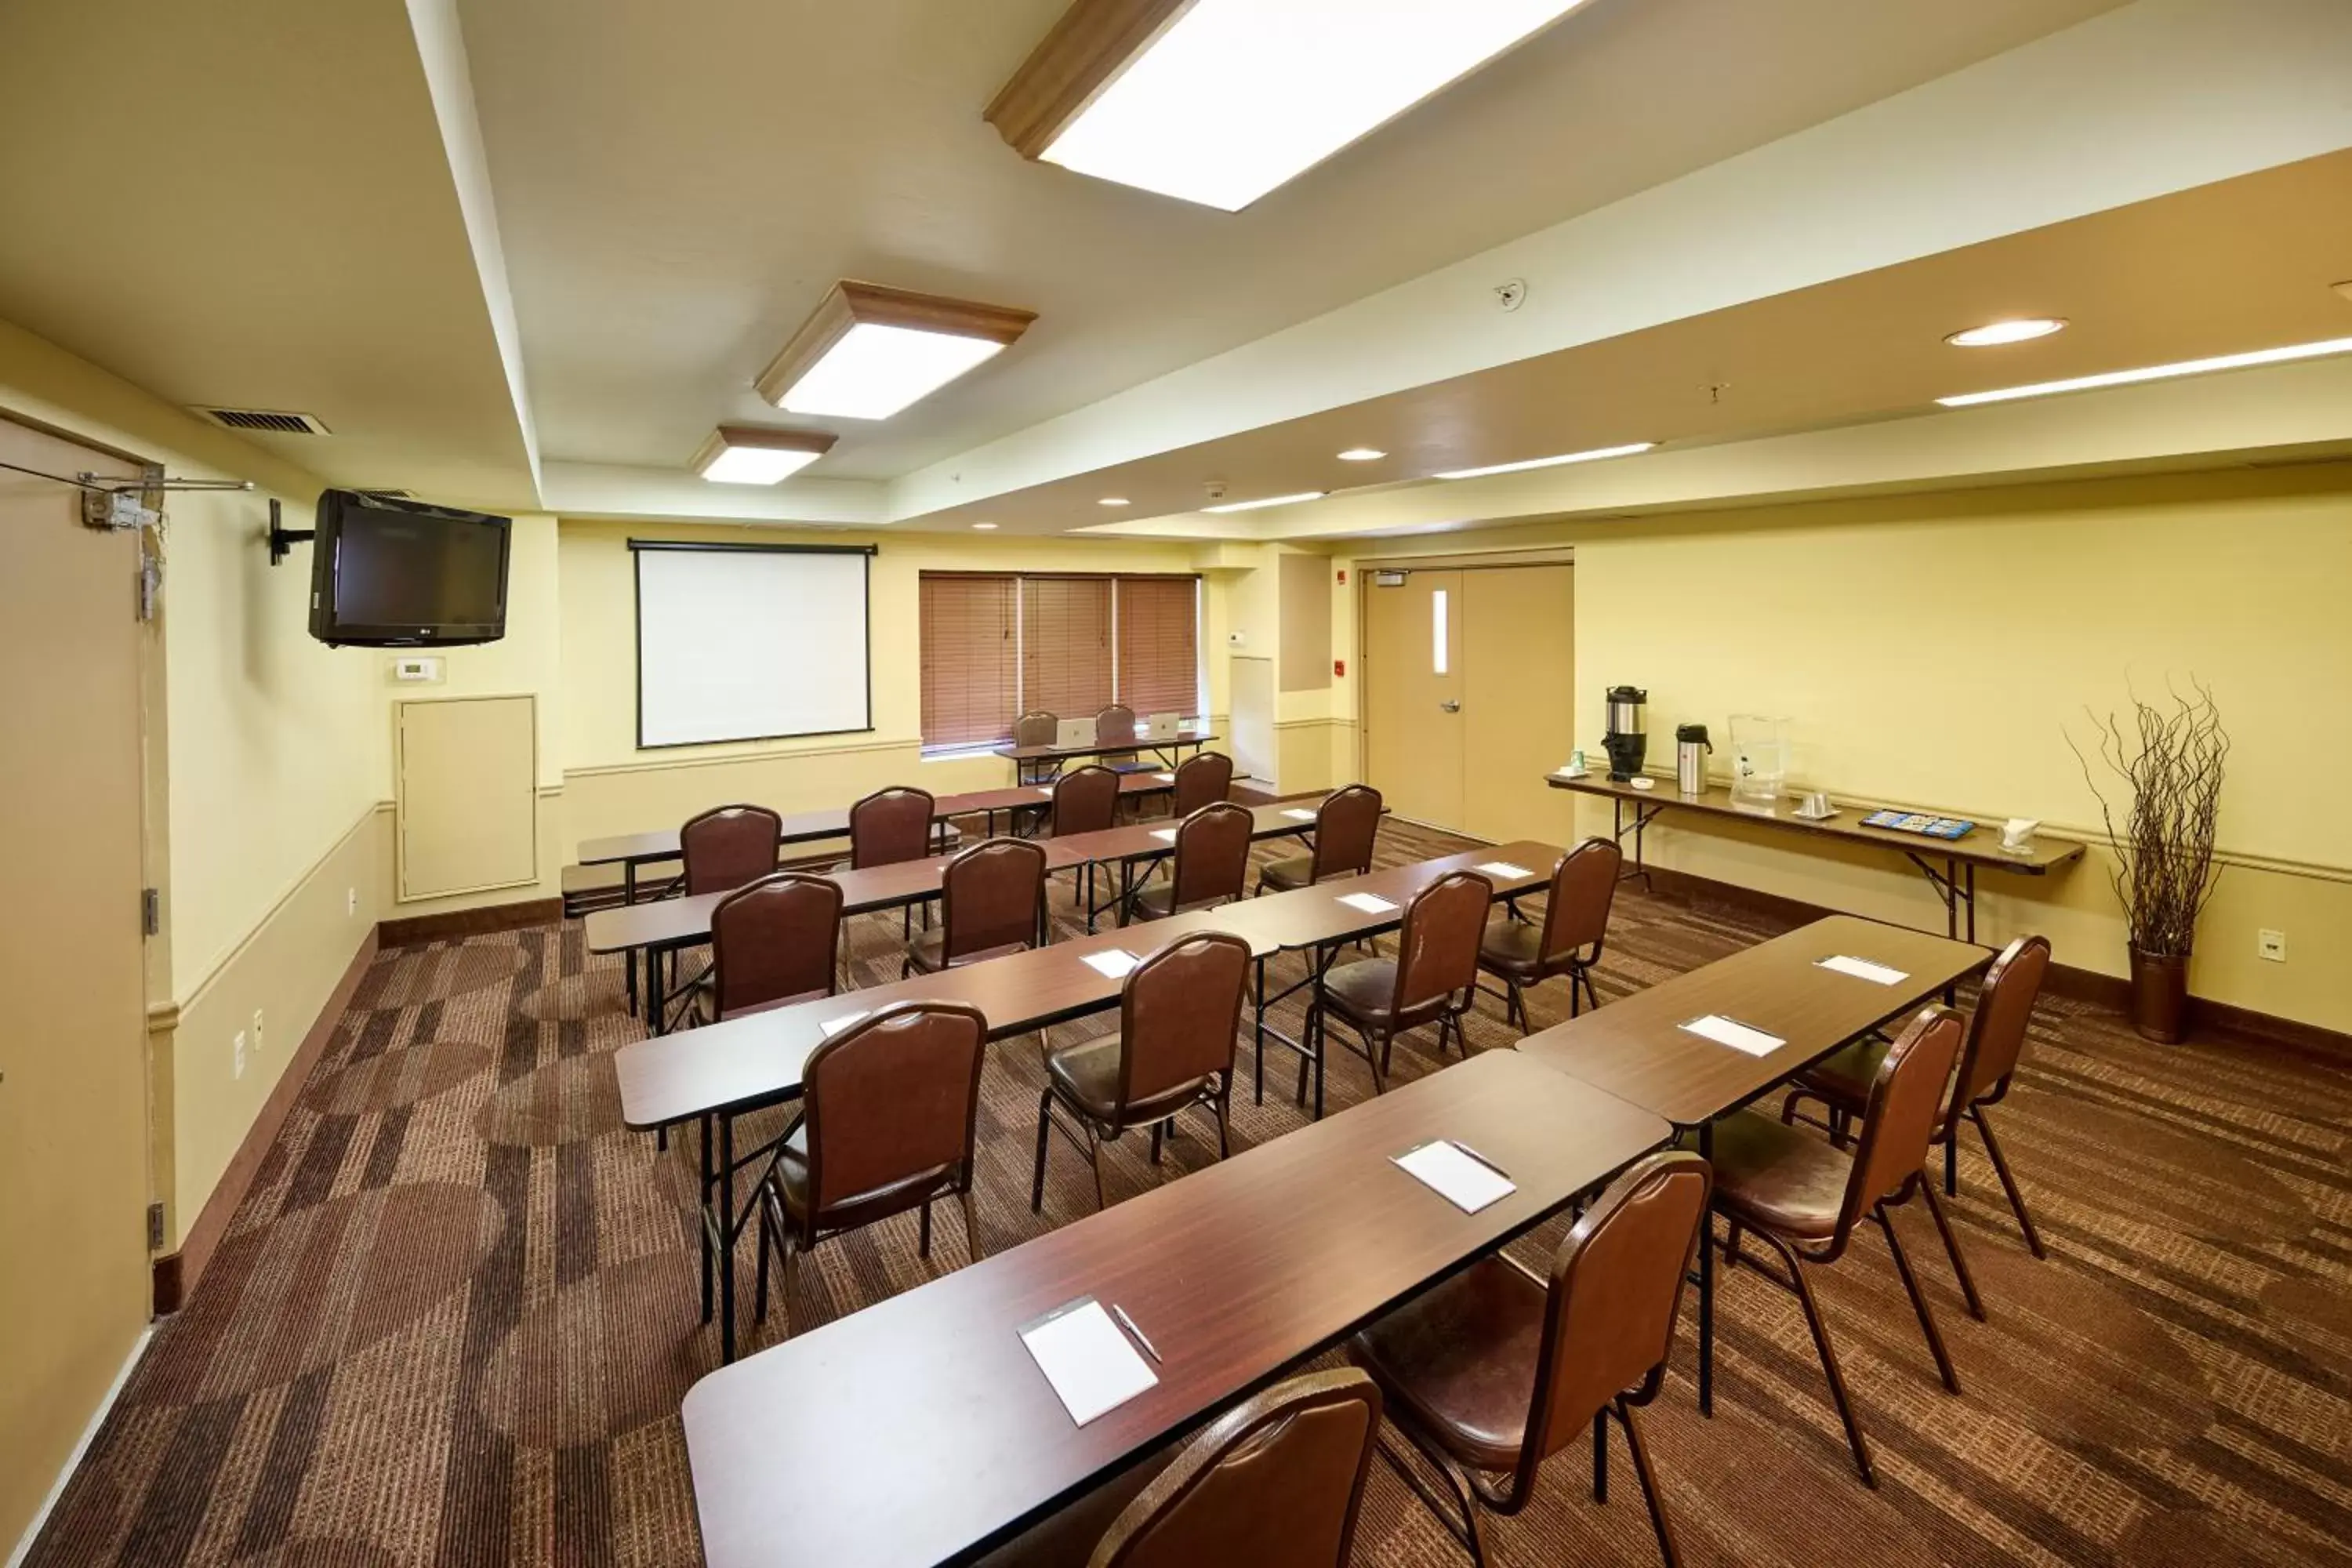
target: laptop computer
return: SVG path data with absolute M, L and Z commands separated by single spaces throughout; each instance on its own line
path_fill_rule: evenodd
M 1055 743 L 1057 748 L 1067 750 L 1092 746 L 1096 742 L 1096 721 L 1092 718 L 1058 720 Z
M 1171 713 L 1150 714 L 1139 732 L 1139 739 L 1150 741 L 1168 741 L 1177 737 L 1181 722 L 1181 715 Z

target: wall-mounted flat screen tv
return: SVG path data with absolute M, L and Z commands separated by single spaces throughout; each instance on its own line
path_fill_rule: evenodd
M 331 646 L 395 647 L 466 645 L 498 640 L 504 635 L 510 520 L 392 498 L 330 489 L 318 502 L 310 618 L 310 635 Z

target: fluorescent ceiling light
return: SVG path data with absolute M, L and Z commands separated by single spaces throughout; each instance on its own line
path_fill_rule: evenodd
M 829 434 L 723 425 L 706 439 L 691 464 L 699 476 L 713 483 L 772 485 L 814 462 L 835 444 L 836 437 Z
M 2063 318 L 2024 318 L 1994 322 L 1948 334 L 1944 341 L 1954 346 L 1968 347 L 1995 346 L 2030 341 L 2057 333 L 2069 323 Z
M 1019 153 L 1085 174 L 1230 211 L 1242 209 L 1577 7 L 1581 0 L 1076 0 L 992 103 L 984 115 Z
M 1125 507 L 1130 504 L 1129 498 L 1118 496 L 1107 496 L 1098 500 L 1098 505 L 1108 508 Z
M 999 525 L 992 521 L 979 521 L 971 524 L 972 529 L 982 531 L 995 531 Z
M 1340 460 L 1359 462 L 1378 460 L 1386 457 L 1386 452 L 1379 449 L 1359 447 L 1340 451 L 1336 455 Z
M 1034 317 L 1034 312 L 844 280 L 836 284 L 755 384 L 763 397 L 790 413 L 877 420 L 889 417 L 992 357 L 1019 338 Z
M 2024 385 L 1937 398 L 1942 405 L 1958 407 L 2163 379 L 2352 353 L 2352 338 L 2343 338 Z
M 1460 470 L 1439 472 L 1433 477 L 1443 479 L 1462 479 L 1612 458 L 1648 451 L 1657 444 L 1652 442 L 1639 442 L 1556 456 Z
M 1232 513 L 1312 500 L 1321 499 L 1328 492 L 1321 491 L 1309 491 L 1204 507 L 1203 511 L 1213 513 Z

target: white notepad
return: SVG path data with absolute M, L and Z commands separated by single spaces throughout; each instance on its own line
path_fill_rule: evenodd
M 1467 1213 L 1475 1213 L 1516 1190 L 1516 1184 L 1501 1173 L 1447 1140 L 1431 1142 L 1393 1158 L 1396 1164 Z
M 1177 837 L 1177 829 L 1173 828 L 1153 829 L 1150 835 L 1156 839 L 1172 842 Z
M 1314 821 L 1318 814 L 1315 811 L 1302 808 L 1286 808 L 1281 815 L 1292 820 L 1306 821 Z
M 1528 878 L 1535 874 L 1528 868 L 1503 860 L 1478 864 L 1475 869 L 1493 879 L 1499 880 L 1511 880 Z
M 1160 772 L 1154 773 L 1153 777 L 1160 782 L 1172 784 L 1175 780 L 1175 774 L 1171 772 Z
M 823 1037 L 829 1039 L 870 1016 L 871 1009 L 866 1009 L 841 1016 L 825 1021 L 819 1025 Z
M 1082 1426 L 1156 1384 L 1159 1379 L 1098 1301 L 1087 1298 L 1061 1309 L 1019 1331 L 1023 1342 L 1077 1426 Z
M 1755 1057 L 1769 1055 L 1787 1043 L 1782 1038 L 1717 1015 L 1707 1015 L 1683 1023 L 1678 1026 L 1686 1031 Z
M 1138 967 L 1141 962 L 1133 952 L 1114 949 L 1083 955 L 1081 961 L 1108 978 L 1122 978 Z
M 1360 892 L 1340 895 L 1339 901 L 1367 914 L 1379 914 L 1396 911 L 1400 905 L 1373 894 Z
M 1819 960 L 1817 966 L 1884 985 L 1895 985 L 1908 978 L 1907 973 L 1856 957 L 1840 954 Z

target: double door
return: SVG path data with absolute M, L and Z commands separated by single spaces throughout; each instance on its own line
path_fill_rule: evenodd
M 1379 567 L 1365 572 L 1363 593 L 1366 775 L 1397 816 L 1497 842 L 1522 837 L 1565 844 L 1574 820 L 1568 798 L 1543 782 L 1573 750 L 1573 567 L 1566 564 L 1405 570 L 1403 583 L 1384 585 Z

